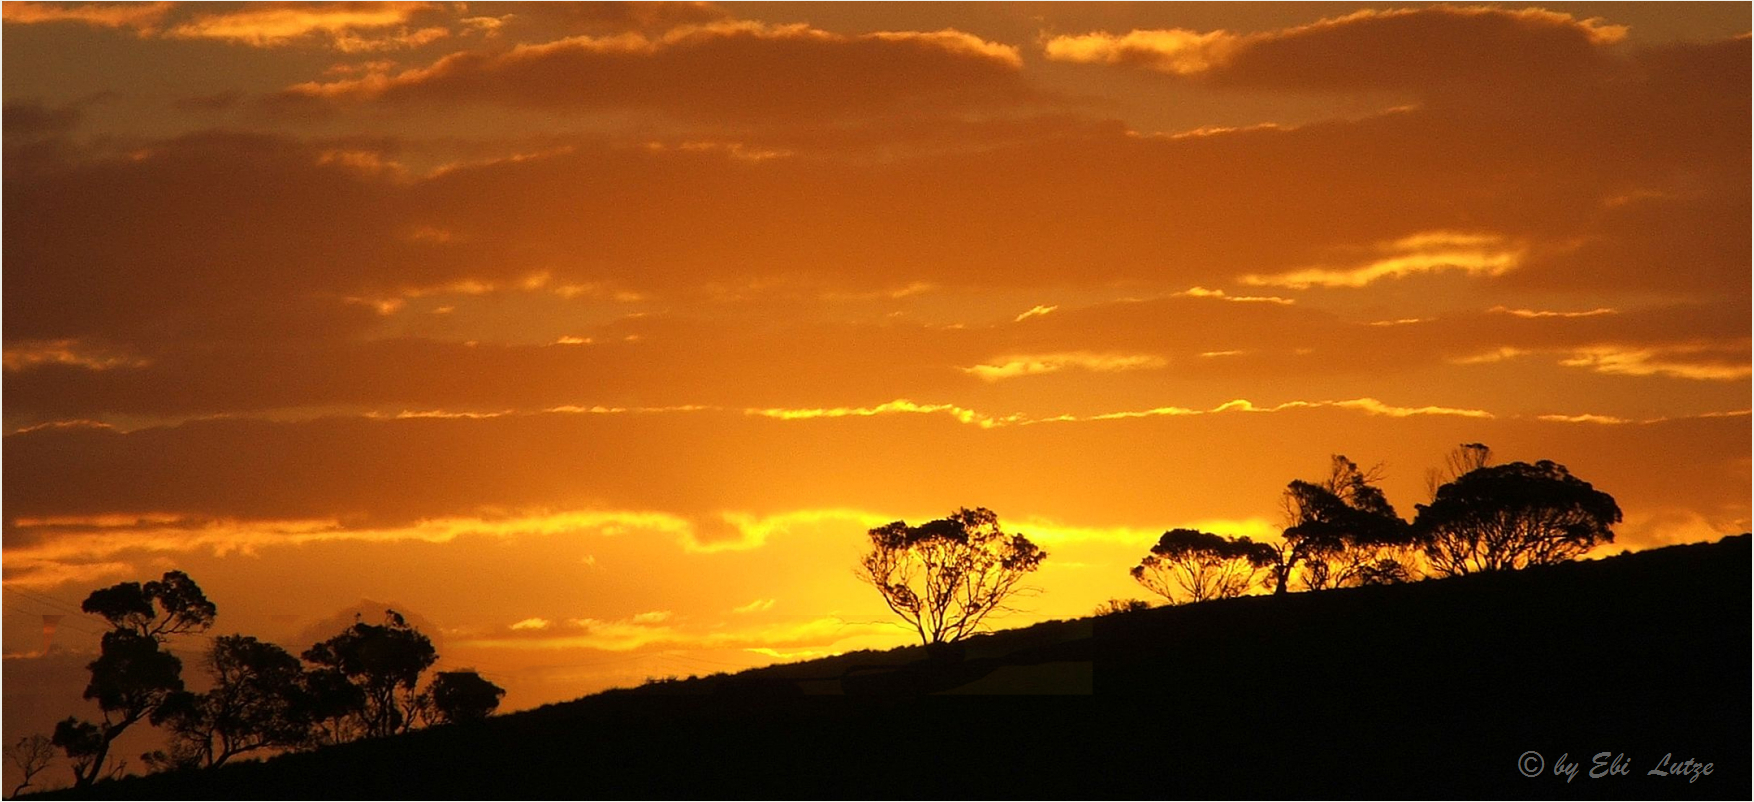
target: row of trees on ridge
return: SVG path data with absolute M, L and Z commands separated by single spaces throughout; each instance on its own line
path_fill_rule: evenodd
M 1319 481 L 1292 480 L 1281 496 L 1286 525 L 1278 544 L 1183 529 L 1169 530 L 1130 573 L 1142 586 L 1174 603 L 1241 596 L 1261 581 L 1282 595 L 1297 581 L 1309 590 L 1400 582 L 1517 569 L 1572 560 L 1612 539 L 1623 514 L 1612 497 L 1571 474 L 1565 466 L 1547 460 L 1494 465 L 1489 447 L 1477 443 L 1460 446 L 1428 478 L 1431 502 L 1417 505 L 1413 521 L 1402 520 L 1379 487 L 1381 468 L 1363 470 L 1345 456 L 1333 456 L 1329 476 Z
M 205 693 L 187 690 L 182 675 L 182 661 L 166 647 L 173 637 L 201 634 L 212 628 L 218 610 L 188 575 L 172 570 L 156 581 L 122 583 L 90 593 L 80 609 L 108 621 L 83 697 L 96 702 L 102 715 L 96 722 L 71 716 L 56 725 L 52 736 L 30 735 L 8 745 L 7 756 L 25 775 L 14 796 L 51 763 L 58 749 L 71 765 L 76 789 L 120 775 L 127 765 L 110 754 L 119 736 L 142 721 L 165 730 L 168 746 L 140 756 L 154 770 L 218 766 L 238 756 L 257 752 L 297 750 L 408 731 L 414 727 L 479 720 L 493 713 L 505 691 L 473 671 L 438 672 L 423 684 L 422 677 L 439 657 L 430 639 L 392 609 L 379 624 L 359 620 L 337 635 L 316 644 L 297 657 L 275 644 L 238 634 L 215 637 L 201 658 L 211 686 Z
M 1458 446 L 1428 478 L 1431 502 L 1417 505 L 1413 521 L 1402 520 L 1379 487 L 1381 467 L 1365 470 L 1344 456 L 1333 456 L 1328 477 L 1315 481 L 1293 480 L 1280 498 L 1286 524 L 1277 543 L 1186 529 L 1167 530 L 1130 574 L 1142 586 L 1173 604 L 1241 596 L 1258 587 L 1283 595 L 1296 586 L 1309 590 L 1400 582 L 1524 568 L 1572 560 L 1611 540 L 1622 513 L 1613 498 L 1551 461 L 1493 464 L 1489 447 L 1477 443 Z M 1033 591 L 1023 582 L 1049 555 L 1023 535 L 1003 531 L 994 512 L 977 507 L 917 526 L 898 521 L 869 530 L 870 548 L 855 573 L 928 645 L 959 640 L 979 630 L 990 617 L 1009 611 L 1008 600 Z M 1139 600 L 1113 600 L 1097 610 L 1103 614 L 1149 606 Z

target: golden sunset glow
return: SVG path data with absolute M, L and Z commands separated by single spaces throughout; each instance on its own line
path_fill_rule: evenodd
M 1149 596 L 1127 572 L 1172 527 L 1276 540 L 1286 482 L 1323 476 L 1334 454 L 1383 468 L 1382 488 L 1402 518 L 1433 498 L 1426 474 L 1460 443 L 1487 443 L 1503 461 L 1552 459 L 1615 498 L 1626 515 L 1605 554 L 1714 539 L 1750 528 L 1750 45 L 1747 4 L 1309 6 L 1305 4 L 4 3 L 4 573 L 5 729 L 41 732 L 82 707 L 80 692 L 102 623 L 76 610 L 93 588 L 185 570 L 219 608 L 213 635 L 245 633 L 301 651 L 366 610 L 393 605 L 433 636 L 442 669 L 474 668 L 509 691 L 501 710 L 523 709 L 653 677 L 712 673 L 918 641 L 855 574 L 870 528 L 985 506 L 1050 554 L 1001 628 L 1088 615 L 1105 601 Z

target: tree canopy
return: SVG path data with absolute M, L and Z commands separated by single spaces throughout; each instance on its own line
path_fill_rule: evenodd
M 362 704 L 350 714 L 366 736 L 384 736 L 412 728 L 425 701 L 417 689 L 421 674 L 437 660 L 437 654 L 429 638 L 410 625 L 402 615 L 393 610 L 387 610 L 383 624 L 356 623 L 338 635 L 314 645 L 303 654 L 304 659 L 318 666 L 331 669 L 355 688 Z
M 913 527 L 901 520 L 868 530 L 872 549 L 862 560 L 857 575 L 878 590 L 887 606 L 913 628 L 925 644 L 956 641 L 978 631 L 989 616 L 1006 610 L 1005 601 L 1025 589 L 1022 583 L 1026 575 L 1038 569 L 1048 554 L 1022 535 L 1003 532 L 996 514 L 986 508 L 963 509 L 943 518 Z
M 1288 524 L 1283 534 L 1284 542 L 1274 574 L 1277 593 L 1285 593 L 1291 576 L 1300 568 L 1303 581 L 1311 589 L 1387 581 L 1399 581 L 1410 578 L 1411 533 L 1377 485 L 1378 470 L 1364 471 L 1344 456 L 1334 455 L 1328 478 L 1315 483 L 1294 479 L 1281 497 Z
M 214 621 L 216 609 L 193 580 L 181 571 L 169 571 L 160 580 L 144 583 L 128 582 L 93 591 L 80 606 L 86 612 L 102 616 L 113 628 L 102 636 L 99 657 L 87 666 L 91 676 L 83 697 L 98 702 L 103 721 L 95 723 L 70 717 L 57 725 L 51 742 L 64 751 L 73 767 L 76 787 L 87 787 L 105 774 L 111 744 L 126 730 L 143 719 L 156 718 L 163 707 L 184 692 L 181 660 L 162 647 L 171 636 L 206 631 Z
M 104 617 L 114 630 L 131 632 L 144 638 L 162 639 L 175 635 L 204 631 L 212 625 L 217 613 L 216 606 L 208 600 L 197 584 L 186 574 L 180 571 L 167 571 L 160 580 L 144 583 L 126 582 L 92 592 L 81 605 L 82 611 Z
M 172 735 L 169 751 L 158 756 L 167 765 L 219 766 L 234 756 L 268 748 L 296 746 L 305 740 L 309 724 L 307 696 L 302 682 L 304 671 L 298 659 L 279 646 L 240 634 L 216 637 L 203 660 L 213 684 L 207 693 L 182 693 L 166 703 L 154 718 L 154 724 L 166 726 Z
M 1600 544 L 1614 541 L 1612 526 L 1620 522 L 1623 514 L 1612 496 L 1571 475 L 1565 466 L 1544 459 L 1534 464 L 1519 462 L 1475 468 L 1439 488 L 1431 504 L 1418 506 L 1414 530 L 1433 569 L 1444 576 L 1513 569 L 1572 560 Z
M 455 723 L 482 720 L 493 713 L 506 691 L 473 671 L 439 672 L 432 683 L 431 698 L 434 719 L 440 723 Z
M 1243 595 L 1253 584 L 1261 572 L 1276 563 L 1278 552 L 1271 544 L 1257 543 L 1246 537 L 1230 538 L 1190 529 L 1174 529 L 1164 533 L 1150 551 L 1130 573 L 1141 585 L 1172 602 L 1181 601 L 1195 602 Z

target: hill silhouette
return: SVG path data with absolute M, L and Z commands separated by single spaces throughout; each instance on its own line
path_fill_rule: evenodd
M 859 653 L 700 679 L 660 682 L 489 719 L 204 771 L 174 772 L 99 784 L 81 795 L 99 798 L 458 798 L 713 797 L 814 798 L 1549 797 L 1744 797 L 1750 795 L 1750 537 L 1744 534 L 1712 544 L 1670 547 L 1601 560 L 1411 584 L 1234 599 L 1057 622 L 981 636 L 948 647 Z M 1676 764 L 1712 762 L 1711 775 L 1651 775 L 1667 755 Z M 1588 776 L 1603 751 L 1602 768 L 1622 767 L 1598 779 Z

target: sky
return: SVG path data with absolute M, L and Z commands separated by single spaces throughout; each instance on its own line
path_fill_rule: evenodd
M 1606 554 L 1737 534 L 1750 522 L 1750 5 L 1681 3 L 1454 6 L 1379 4 L 76 4 L 3 4 L 4 653 L 6 734 L 45 729 L 74 711 L 101 624 L 75 609 L 91 589 L 186 570 L 219 607 L 213 635 L 245 632 L 299 651 L 384 604 L 405 612 L 438 643 L 442 668 L 473 668 L 508 689 L 505 709 L 526 708 L 613 686 L 906 643 L 911 636 L 853 574 L 869 527 L 982 505 L 1050 553 L 1030 595 L 999 627 L 1088 614 L 1105 599 L 1148 596 L 1126 573 L 1167 528 L 1273 538 L 1287 481 L 1323 477 L 1332 454 L 1383 467 L 1383 489 L 1404 518 L 1430 497 L 1425 475 L 1458 443 L 1486 442 L 1501 461 L 1553 459 L 1617 499 L 1626 516 Z M 174 643 L 195 675 L 201 638 Z

